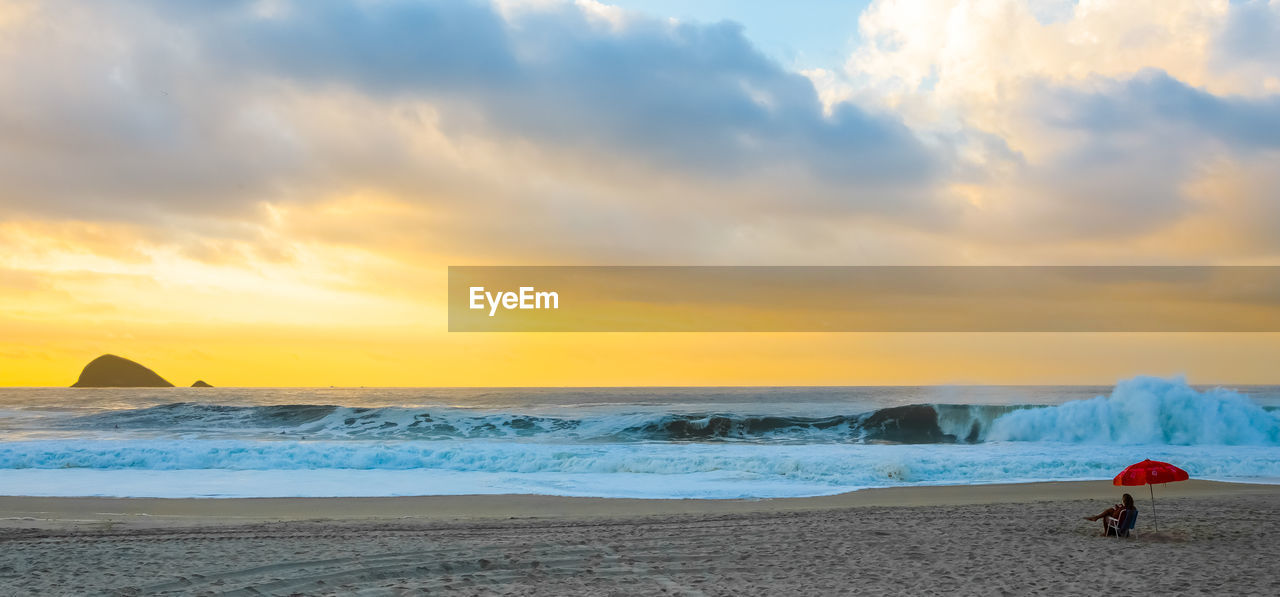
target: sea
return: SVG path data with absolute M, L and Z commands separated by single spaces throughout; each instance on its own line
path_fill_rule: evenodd
M 0 495 L 47 496 L 211 497 L 364 496 L 519 494 L 675 499 L 750 499 L 825 495 L 878 487 L 1110 479 L 1127 465 L 1148 458 L 1175 463 L 1197 479 L 1280 484 L 1280 386 L 1205 387 L 1174 378 L 1137 377 L 1109 386 L 741 387 L 706 388 L 190 388 L 122 389 L 0 388 Z

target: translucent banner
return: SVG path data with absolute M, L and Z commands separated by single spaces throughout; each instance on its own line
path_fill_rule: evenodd
M 662 266 L 470 266 L 449 268 L 449 330 L 455 332 L 1263 332 L 1280 331 L 1280 266 L 1126 266 L 1120 267 L 1052 266 L 1043 267 L 965 266 L 668 267 Z

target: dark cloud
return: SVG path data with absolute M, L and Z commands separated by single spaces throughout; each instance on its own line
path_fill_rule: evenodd
M 641 19 L 613 28 L 571 5 L 524 11 L 510 23 L 490 5 L 471 2 L 356 2 L 319 0 L 304 2 L 140 2 L 97 8 L 47 34 L 31 33 L 23 49 L 50 57 L 49 64 L 14 64 L 2 99 L 13 108 L 0 118 L 0 131 L 12 133 L 0 142 L 0 174 L 10 181 L 9 208 L 27 211 L 72 211 L 91 217 L 130 217 L 166 209 L 189 211 L 233 210 L 268 197 L 301 200 L 340 185 L 417 189 L 428 197 L 440 166 L 406 154 L 405 139 L 371 125 L 368 137 L 385 141 L 379 148 L 360 142 L 345 144 L 290 113 L 289 94 L 336 91 L 381 102 L 425 101 L 441 111 L 439 127 L 449 135 L 524 142 L 542 154 L 567 156 L 581 163 L 612 162 L 654 176 L 677 176 L 710 185 L 764 185 L 783 203 L 817 196 L 848 211 L 891 212 L 918 208 L 938 169 L 938 161 L 898 119 L 842 103 L 827 117 L 810 82 L 762 56 L 734 23 L 680 25 Z M 48 4 L 43 14 L 53 20 L 72 7 Z M 351 145 L 371 150 L 361 156 Z M 711 201 L 711 193 L 690 199 Z
M 224 61 L 236 70 L 266 72 L 286 80 L 315 81 L 353 87 L 369 93 L 449 93 L 464 95 L 509 85 L 520 73 L 510 45 L 506 23 L 489 6 L 467 1 L 445 2 L 402 1 L 380 2 L 357 2 L 338 0 L 314 0 L 278 4 L 280 13 L 264 15 L 247 5 L 236 11 L 214 6 L 214 14 L 188 14 L 181 24 L 202 37 L 210 59 Z
M 808 78 L 786 71 L 760 53 L 735 23 L 672 25 L 664 22 L 636 20 L 619 29 L 597 22 L 572 4 L 521 14 L 510 24 L 487 6 L 463 2 L 436 4 L 416 2 L 354 3 L 329 1 L 302 3 L 282 18 L 260 19 L 246 13 L 206 29 L 219 38 L 236 39 L 223 54 L 235 67 L 296 81 L 349 86 L 368 93 L 419 96 L 452 105 L 462 116 L 474 109 L 496 134 L 517 135 L 549 149 L 570 149 L 648 162 L 656 167 L 697 176 L 744 176 L 766 168 L 798 167 L 810 172 L 820 184 L 916 184 L 932 175 L 933 158 L 895 117 L 870 114 L 850 104 L 841 104 L 828 119 Z
M 241 94 L 212 78 L 200 60 L 204 50 L 153 14 L 127 3 L 85 11 L 65 3 L 41 3 L 29 22 L 0 38 L 0 139 L 0 176 L 6 186 L 0 193 L 0 210 L 93 219 L 147 219 L 168 211 L 215 210 L 250 199 L 265 186 L 301 171 L 300 153 L 279 131 L 255 121 Z
M 1247 61 L 1269 63 L 1275 70 L 1277 61 L 1280 61 L 1280 9 L 1274 8 L 1264 0 L 1245 0 L 1233 2 L 1229 12 L 1227 26 L 1217 40 L 1218 61 L 1229 69 L 1234 62 Z
M 1204 174 L 1203 167 L 1220 159 L 1239 159 L 1280 149 L 1280 97 L 1243 98 L 1218 96 L 1190 86 L 1159 70 L 1149 69 L 1123 79 L 1095 79 L 1086 89 L 1041 83 L 1030 94 L 1025 106 L 1027 118 L 1044 125 L 1049 135 L 1068 140 L 1054 155 L 1022 170 L 1019 176 L 1029 192 L 1021 208 L 1051 238 L 1087 238 L 1103 236 L 1129 236 L 1152 231 L 1191 214 L 1194 208 L 1184 186 Z
M 1059 108 L 1050 120 L 1053 124 L 1114 137 L 1139 134 L 1153 148 L 1175 139 L 1186 141 L 1193 137 L 1198 141 L 1212 139 L 1235 151 L 1280 148 L 1280 96 L 1273 95 L 1259 98 L 1223 97 L 1190 86 L 1157 69 L 1147 69 L 1126 80 L 1106 83 L 1099 91 L 1085 92 L 1062 90 L 1057 92 L 1054 101 Z

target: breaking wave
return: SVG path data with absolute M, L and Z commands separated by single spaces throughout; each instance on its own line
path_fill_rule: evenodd
M 151 433 L 157 436 L 195 438 L 260 437 L 336 440 L 440 440 L 479 439 L 566 442 L 623 442 L 884 443 L 909 444 L 1008 442 L 1049 442 L 1161 445 L 1280 445 L 1280 417 L 1238 393 L 1226 389 L 1197 390 L 1182 380 L 1143 377 L 1119 383 L 1109 395 L 1052 406 L 1035 405 L 927 404 L 889 407 L 862 413 L 815 413 L 811 416 L 723 412 L 629 412 L 578 410 L 571 414 L 544 415 L 451 408 L 426 409 L 399 407 L 363 408 L 329 405 L 229 406 L 183 402 L 140 409 L 111 411 L 61 420 L 56 426 L 69 429 Z
M 1178 379 L 1136 378 L 1119 384 L 1107 394 L 1055 404 L 914 404 L 881 408 L 851 406 L 838 395 L 821 402 L 771 400 L 748 403 L 621 404 L 492 406 L 484 409 L 447 406 L 360 407 L 328 404 L 245 406 L 182 402 L 132 409 L 18 408 L 0 411 L 0 488 L 25 495 L 103 495 L 169 497 L 234 497 L 527 493 L 613 497 L 696 498 L 779 497 L 830 494 L 861 488 L 919 484 L 974 484 L 1105 478 L 1142 457 L 1175 462 L 1195 478 L 1280 483 L 1280 412 L 1226 389 L 1199 390 Z
M 1103 443 L 1140 445 L 1280 445 L 1280 419 L 1275 411 L 1265 409 L 1241 394 L 1221 388 L 1198 392 L 1183 380 L 1139 377 L 1118 384 L 1110 395 L 1070 402 L 1049 408 L 1017 410 L 993 420 L 984 438 L 990 441 L 1045 441 L 1075 443 Z

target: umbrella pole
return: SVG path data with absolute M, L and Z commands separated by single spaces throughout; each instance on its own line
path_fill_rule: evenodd
M 1156 512 L 1154 499 L 1153 484 L 1148 484 L 1151 495 L 1152 505 L 1153 506 L 1152 510 L 1153 520 L 1155 529 L 1158 533 L 1158 519 L 1156 516 Z

